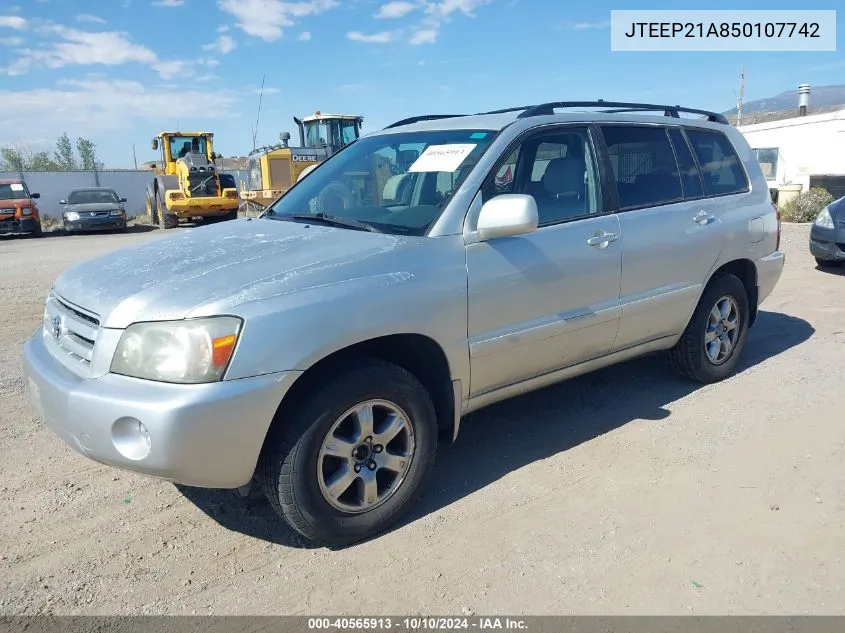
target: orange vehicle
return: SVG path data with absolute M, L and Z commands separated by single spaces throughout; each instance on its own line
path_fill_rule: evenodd
M 38 207 L 34 200 L 41 196 L 37 193 L 30 193 L 23 179 L 0 179 L 0 235 L 17 234 L 28 234 L 33 237 L 39 237 L 43 234 Z

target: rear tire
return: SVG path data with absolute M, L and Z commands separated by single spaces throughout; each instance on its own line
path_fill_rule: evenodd
M 413 375 L 398 366 L 380 361 L 364 359 L 351 364 L 351 369 L 329 376 L 287 417 L 274 423 L 267 437 L 257 471 L 258 479 L 274 510 L 297 532 L 310 541 L 331 546 L 344 546 L 370 537 L 386 529 L 406 513 L 423 487 L 434 463 L 437 446 L 437 424 L 433 404 L 425 389 Z M 350 409 L 368 402 L 387 403 L 387 408 L 375 403 L 370 431 Z M 391 419 L 398 423 L 404 420 L 396 445 L 383 430 Z M 327 491 L 342 471 L 350 476 L 334 496 Z M 405 415 L 381 418 L 381 413 L 391 408 Z M 335 442 L 342 430 L 349 443 Z M 376 482 L 374 489 L 364 488 L 368 479 Z M 329 455 L 335 448 L 342 457 Z M 385 463 L 401 454 L 398 462 Z
M 815 258 L 816 263 L 820 267 L 839 267 L 845 264 L 845 261 L 841 260 L 824 260 L 819 258 Z
M 674 370 L 682 376 L 704 384 L 714 383 L 729 377 L 734 371 L 747 338 L 750 314 L 747 292 L 741 281 L 735 275 L 724 273 L 713 278 L 706 288 L 686 329 L 670 354 L 670 360 Z M 722 320 L 714 317 L 721 306 L 723 315 L 727 306 L 728 316 Z M 736 326 L 730 330 L 731 316 L 735 315 Z M 731 333 L 737 331 L 732 340 Z M 705 339 L 711 339 L 707 345 Z

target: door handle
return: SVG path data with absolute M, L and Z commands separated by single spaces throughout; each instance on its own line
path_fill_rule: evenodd
M 592 237 L 587 240 L 587 244 L 602 249 L 606 248 L 610 243 L 617 240 L 619 236 L 617 234 L 602 231 L 597 233 Z
M 714 219 L 714 214 L 701 210 L 693 217 L 693 221 L 699 224 L 703 225 L 707 224 Z

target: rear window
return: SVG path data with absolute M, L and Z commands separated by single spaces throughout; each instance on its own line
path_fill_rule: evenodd
M 748 182 L 739 157 L 727 137 L 720 133 L 696 129 L 687 129 L 687 135 L 691 143 L 701 169 L 705 193 L 709 196 L 729 195 L 748 191 Z

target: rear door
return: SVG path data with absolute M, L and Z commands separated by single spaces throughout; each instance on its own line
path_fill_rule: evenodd
M 622 259 L 621 300 L 622 315 L 619 333 L 614 346 L 615 351 L 680 333 L 684 328 L 697 303 L 705 279 L 721 251 L 722 234 L 713 201 L 705 196 L 701 175 L 684 136 L 677 127 L 632 123 L 600 125 L 617 190 L 621 231 L 625 238 Z

